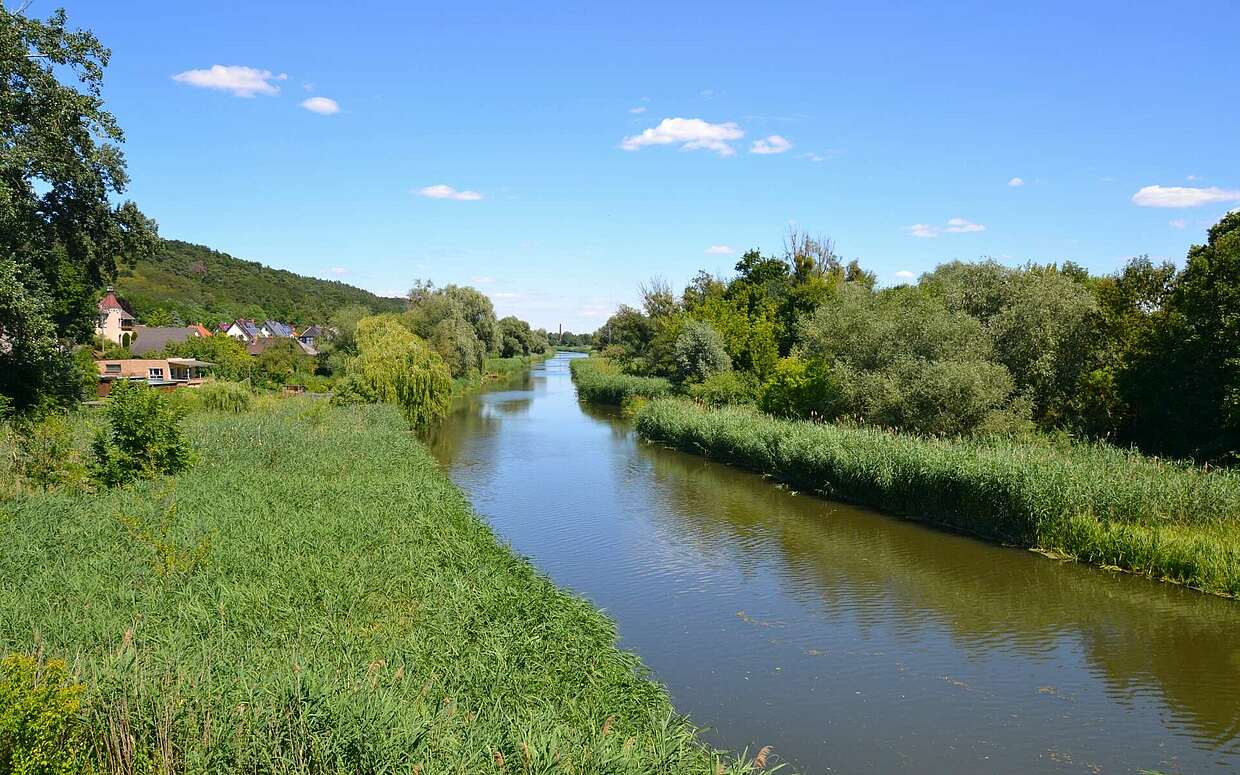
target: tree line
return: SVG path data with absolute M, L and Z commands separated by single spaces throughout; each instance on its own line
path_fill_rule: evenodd
M 1240 213 L 1230 213 L 1209 230 L 1205 243 L 1190 248 L 1183 269 L 1141 255 L 1113 274 L 1095 275 L 1071 262 L 1008 267 L 991 260 L 943 263 L 911 284 L 878 289 L 874 274 L 839 258 L 831 241 L 792 231 L 781 255 L 746 252 L 729 278 L 701 272 L 678 294 L 663 280 L 641 286 L 642 309 L 623 306 L 595 333 L 594 342 L 627 373 L 670 378 L 689 394 L 711 403 L 751 403 L 780 416 L 863 423 L 929 435 L 1049 432 L 1137 447 L 1149 453 L 1216 463 L 1233 463 L 1240 448 Z

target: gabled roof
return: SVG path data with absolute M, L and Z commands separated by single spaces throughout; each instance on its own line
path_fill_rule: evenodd
M 197 337 L 206 337 L 211 336 L 211 332 L 206 328 L 200 324 L 192 324 L 189 328 L 196 333 Z
M 311 325 L 299 334 L 299 337 L 314 338 L 322 336 L 322 329 L 317 325 Z
M 142 355 L 162 350 L 170 343 L 182 342 L 196 335 L 194 329 L 190 327 L 157 327 L 135 326 L 135 338 L 130 347 L 131 352 L 136 355 Z
M 260 336 L 258 328 L 253 321 L 244 320 L 238 319 L 233 323 L 239 328 L 245 336 L 251 339 L 256 339 Z
M 120 301 L 113 290 L 110 287 L 98 304 L 98 308 L 101 312 L 115 309 L 119 310 L 130 318 L 134 317 L 132 311 L 124 304 Z
M 290 337 L 294 334 L 291 327 L 281 322 L 270 320 L 265 320 L 264 327 L 275 337 Z

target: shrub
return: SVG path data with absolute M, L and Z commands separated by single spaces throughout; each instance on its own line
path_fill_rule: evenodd
M 843 397 L 839 387 L 833 380 L 829 369 L 819 362 L 810 362 L 797 358 L 782 358 L 776 365 L 770 380 L 763 386 L 759 399 L 759 405 L 763 411 L 782 417 L 836 417 Z
M 50 415 L 38 422 L 23 422 L 16 426 L 16 447 L 15 454 L 17 473 L 24 484 L 39 489 L 56 489 L 66 486 L 83 483 L 86 477 L 86 468 L 82 463 L 68 422 L 63 415 Z
M 652 377 L 641 377 L 617 373 L 616 368 L 611 362 L 600 358 L 589 358 L 570 361 L 570 370 L 580 398 L 588 402 L 621 406 L 626 399 L 636 396 L 650 398 L 671 395 L 671 384 L 667 379 Z
M 92 444 L 93 459 L 90 472 L 99 483 L 111 486 L 158 474 L 175 474 L 188 467 L 190 460 L 190 447 L 181 427 L 183 411 L 164 399 L 158 392 L 142 383 L 118 381 L 113 388 L 107 409 L 108 427 L 97 432 Z
M 722 337 L 710 324 L 701 321 L 691 320 L 682 327 L 674 345 L 674 359 L 678 377 L 684 382 L 700 382 L 714 374 L 731 370 L 732 364 Z
M 736 405 L 753 403 L 757 397 L 759 389 L 756 380 L 751 375 L 734 371 L 724 371 L 709 376 L 702 382 L 690 385 L 687 392 L 689 396 L 700 403 L 710 406 Z
M 59 660 L 42 661 L 38 658 L 22 654 L 11 654 L 0 660 L 0 772 L 36 775 L 69 775 L 89 770 L 85 730 L 80 717 L 84 686 L 71 680 L 64 662 Z
M 206 382 L 196 391 L 202 408 L 209 411 L 240 413 L 248 411 L 253 407 L 254 400 L 253 393 L 249 386 L 241 383 L 220 381 Z

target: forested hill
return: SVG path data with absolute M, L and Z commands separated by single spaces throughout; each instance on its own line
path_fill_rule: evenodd
M 362 305 L 377 313 L 404 309 L 404 299 L 381 297 L 345 283 L 314 278 L 240 259 L 204 246 L 175 240 L 164 240 L 157 254 L 151 260 L 139 260 L 133 267 L 122 267 L 117 282 L 117 292 L 132 308 L 141 321 L 150 324 L 213 323 L 237 318 L 274 319 L 301 324 L 326 322 L 337 309 L 352 305 Z

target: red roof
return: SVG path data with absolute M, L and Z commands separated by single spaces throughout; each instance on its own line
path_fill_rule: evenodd
M 200 324 L 195 324 L 188 326 L 196 331 L 198 337 L 207 337 L 211 335 L 210 331 Z

